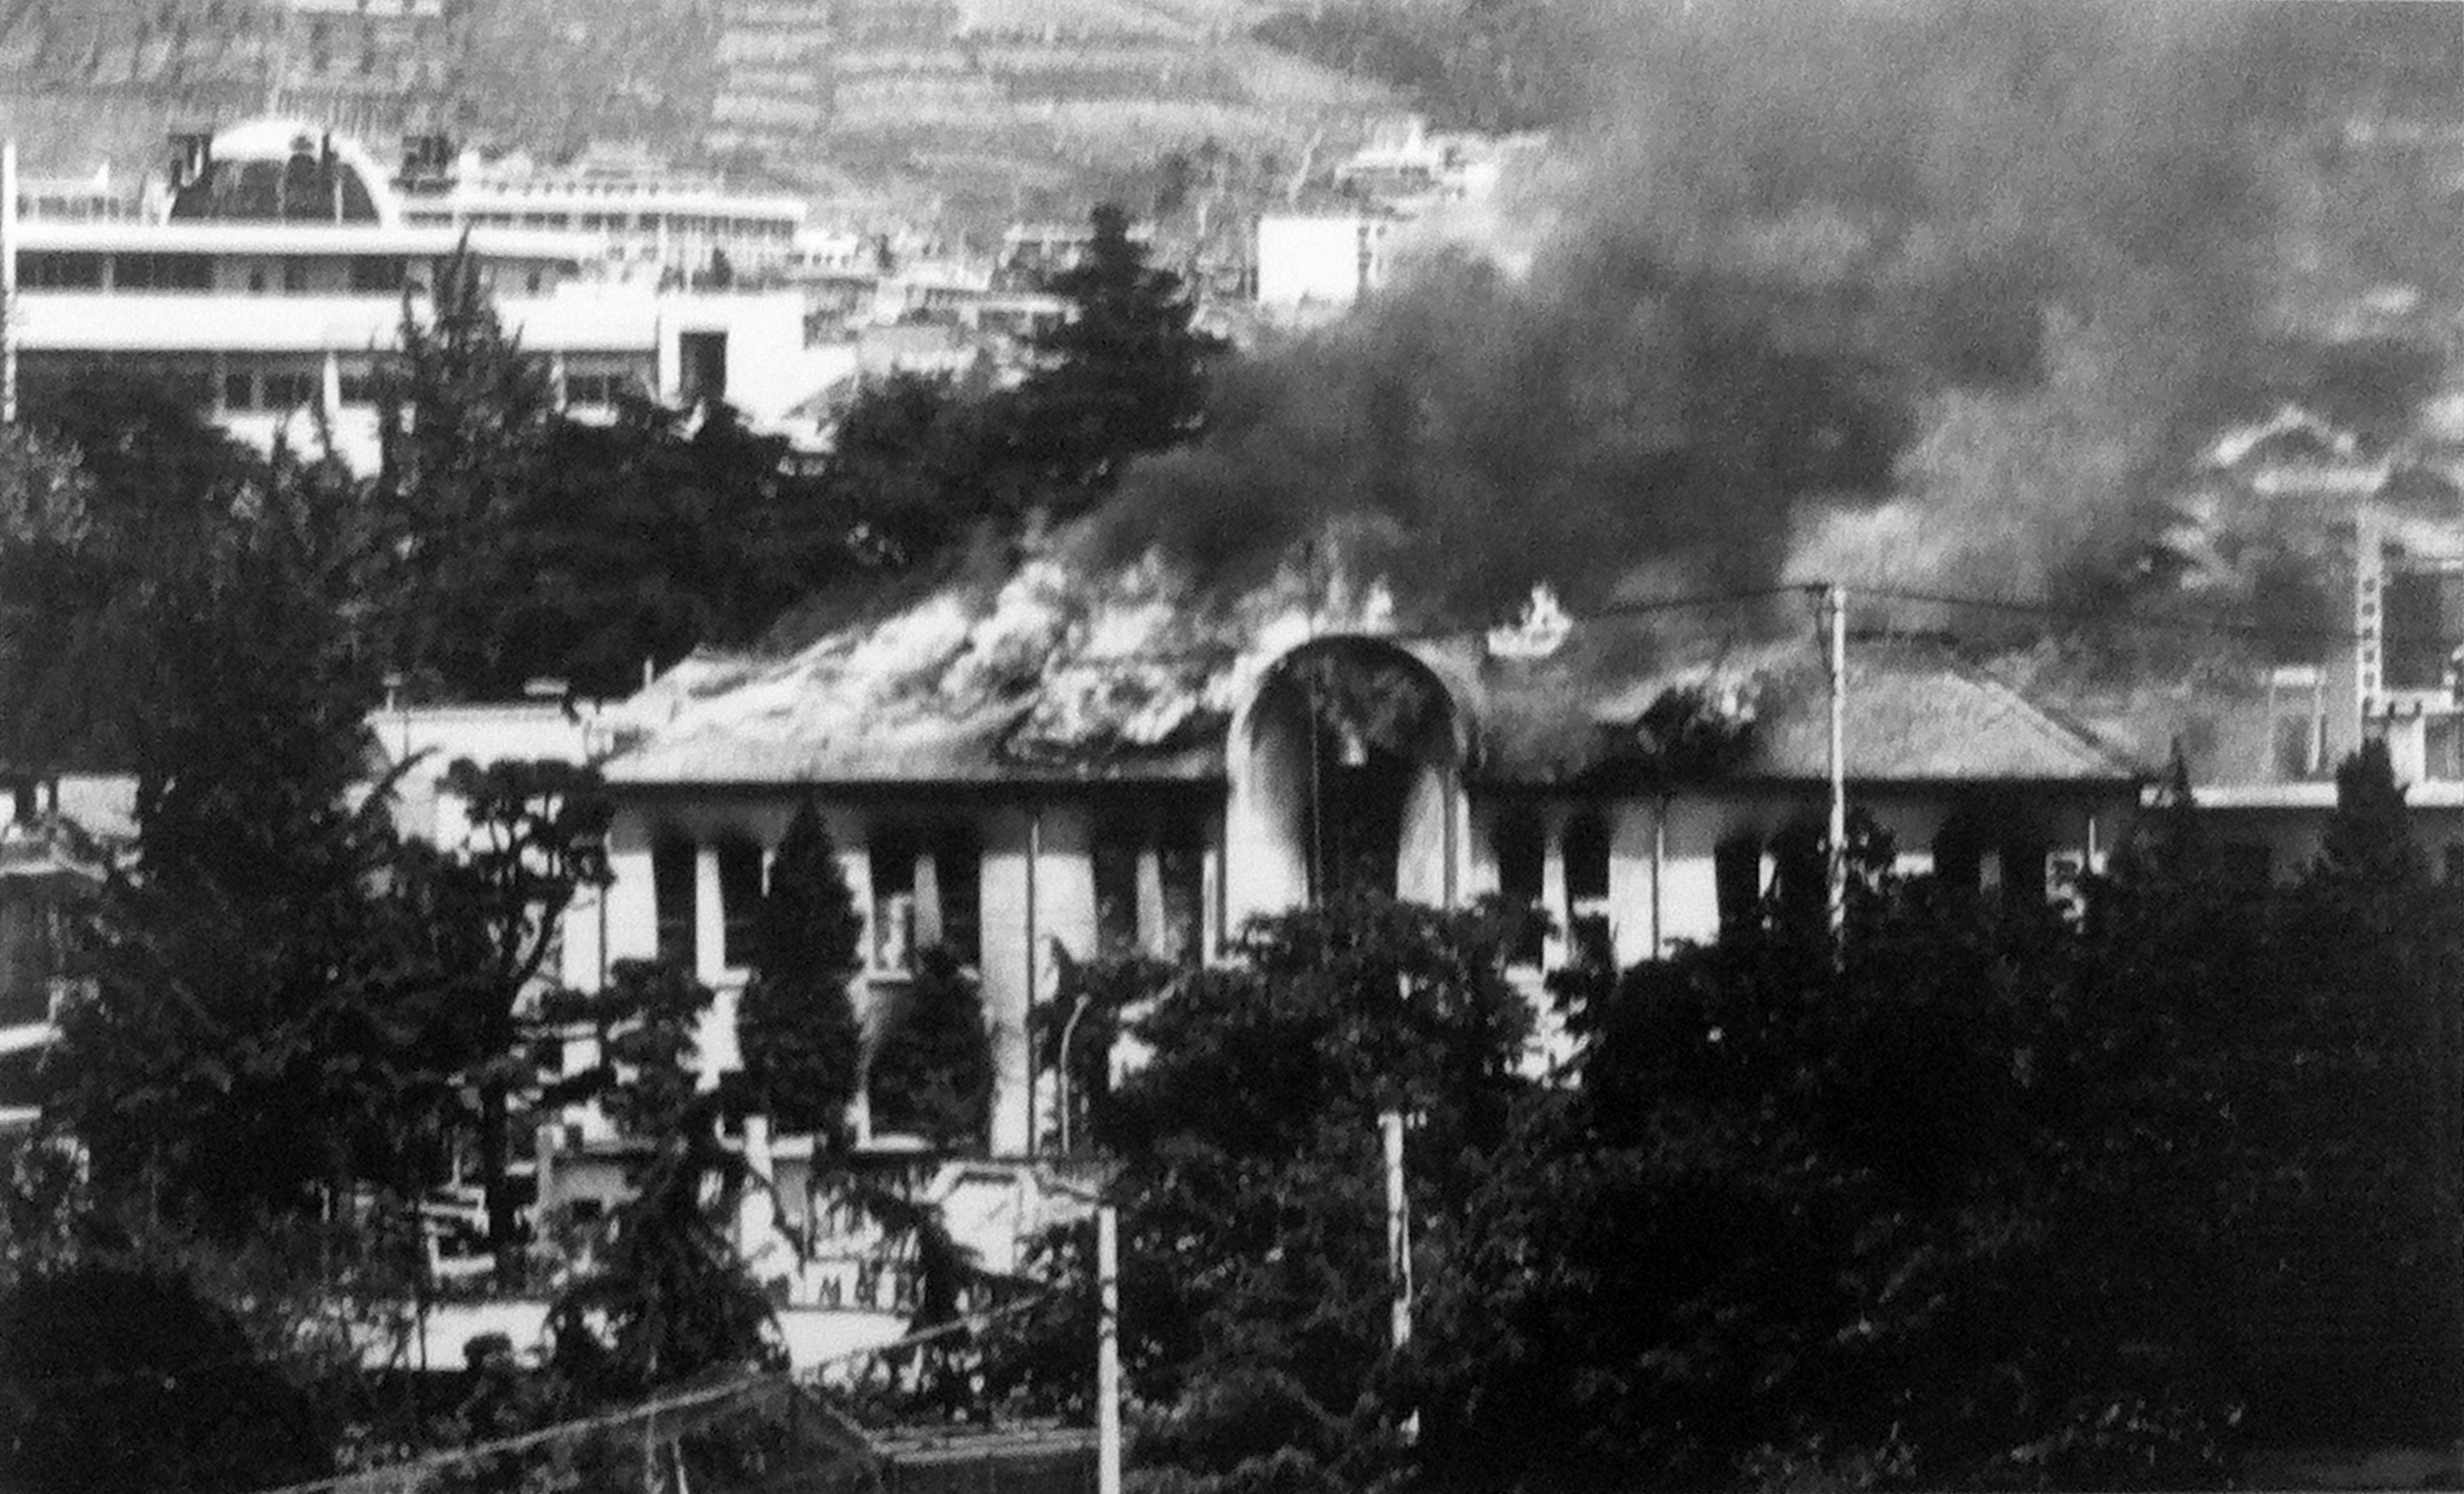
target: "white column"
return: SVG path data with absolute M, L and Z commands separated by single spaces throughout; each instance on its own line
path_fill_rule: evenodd
M 725 966 L 723 942 L 724 912 L 717 846 L 707 840 L 697 843 L 695 851 L 695 879 L 696 977 L 706 984 L 716 986 L 721 980 Z

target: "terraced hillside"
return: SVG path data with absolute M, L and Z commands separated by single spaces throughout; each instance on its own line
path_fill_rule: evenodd
M 1348 138 L 1397 105 L 1386 90 L 1275 51 L 1250 35 L 1271 8 L 1255 0 L 727 0 L 714 52 L 719 75 L 707 141 L 714 152 L 752 154 L 794 175 L 824 164 L 897 193 L 930 197 L 943 216 L 964 220 L 1081 207 L 1091 183 L 1135 173 L 1208 144 L 1254 158 L 1296 158 L 1314 139 Z
M 590 140 L 642 142 L 671 156 L 799 187 L 823 199 L 977 229 L 1019 214 L 1076 213 L 1097 192 L 1150 190 L 1171 158 L 1199 149 L 1277 174 L 1317 143 L 1339 143 L 1396 106 L 1387 90 L 1261 44 L 1251 33 L 1278 0 L 0 0 L 0 122 L 43 169 L 82 170 L 106 157 L 129 169 L 153 163 L 164 130 L 201 128 L 270 109 L 304 114 L 380 141 L 405 130 L 446 128 L 467 139 L 556 154 Z

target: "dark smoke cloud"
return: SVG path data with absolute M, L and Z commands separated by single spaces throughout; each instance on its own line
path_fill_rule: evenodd
M 1493 613 L 1545 579 L 1581 606 L 1641 586 L 1753 584 L 1815 573 L 2022 592 L 2092 590 L 2126 574 L 2162 520 L 2162 498 L 2218 421 L 2252 408 L 2283 349 L 2269 311 L 2284 294 L 2300 142 L 2361 87 L 2379 88 L 2420 55 L 2409 15 L 2356 5 L 1859 3 L 1855 0 L 1698 0 L 1693 9 L 1632 4 L 1582 12 L 1592 70 L 1571 83 L 1582 107 L 1560 137 L 1580 164 L 1548 207 L 1527 274 L 1445 254 L 1351 323 L 1230 370 L 1202 444 L 1141 467 L 1088 537 L 1112 559 L 1154 546 L 1212 585 L 1246 585 L 1314 535 L 1340 534 L 1350 563 L 1386 572 L 1411 610 Z

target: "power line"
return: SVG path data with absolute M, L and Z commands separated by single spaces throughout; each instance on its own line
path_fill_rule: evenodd
M 2361 643 L 2364 636 L 2352 630 L 2293 627 L 2143 614 L 2099 612 L 2043 599 L 1981 596 L 1881 586 L 1860 586 L 1853 589 L 1861 596 L 2054 619 L 2106 630 L 2168 632 L 2345 644 Z M 1808 583 L 1792 590 L 1818 590 L 1820 583 Z

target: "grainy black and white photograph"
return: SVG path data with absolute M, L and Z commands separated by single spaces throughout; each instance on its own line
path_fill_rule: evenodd
M 2464 1488 L 2464 3 L 2380 0 L 0 0 L 0 1494 L 1829 1494 Z

